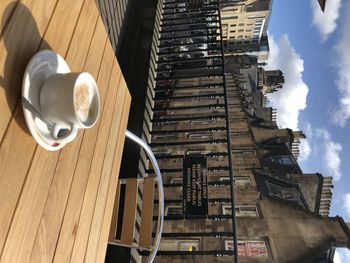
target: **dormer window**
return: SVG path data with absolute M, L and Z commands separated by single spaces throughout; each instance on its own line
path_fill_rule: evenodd
M 300 201 L 300 193 L 293 187 L 282 187 L 272 183 L 268 182 L 267 181 L 267 186 L 271 196 L 278 197 L 286 200 L 293 201 Z
M 275 162 L 277 162 L 283 165 L 294 165 L 295 163 L 294 159 L 290 156 L 288 155 L 284 155 L 286 156 L 276 156 L 273 158 Z

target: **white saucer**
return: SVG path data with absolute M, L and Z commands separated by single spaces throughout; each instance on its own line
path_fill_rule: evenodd
M 40 112 L 39 99 L 39 94 L 43 83 L 52 75 L 58 73 L 66 73 L 70 72 L 70 68 L 62 57 L 56 53 L 50 50 L 43 50 L 34 55 L 27 66 L 24 75 L 22 86 L 22 96 L 25 98 Z M 28 128 L 34 138 L 38 144 L 47 150 L 52 151 L 58 150 L 65 146 L 66 142 L 61 142 L 53 138 L 50 131 L 45 123 L 41 120 L 32 112 L 22 105 L 25 119 Z

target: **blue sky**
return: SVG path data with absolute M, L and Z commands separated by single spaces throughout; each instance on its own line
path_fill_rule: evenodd
M 318 172 L 326 176 L 333 176 L 334 180 L 333 198 L 330 216 L 340 215 L 348 222 L 350 222 L 350 174 L 346 171 L 350 171 L 350 141 L 348 136 L 350 132 L 350 0 L 327 0 L 325 13 L 321 12 L 316 0 L 274 0 L 269 28 L 270 52 L 268 68 L 280 68 L 284 73 L 286 82 L 282 90 L 269 96 L 272 106 L 278 109 L 278 125 L 296 130 L 303 130 L 307 137 L 301 145 L 301 155 L 299 163 L 305 173 L 313 173 Z M 335 258 L 335 262 L 350 263 L 350 252 L 343 249 L 338 249 Z

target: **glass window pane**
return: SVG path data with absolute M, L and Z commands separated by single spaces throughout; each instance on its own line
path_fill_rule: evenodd
M 181 240 L 179 243 L 179 251 L 199 251 L 199 240 Z
M 267 257 L 268 253 L 267 249 L 266 242 L 262 240 L 248 240 L 246 241 L 238 240 L 237 244 L 238 248 L 238 255 L 241 256 L 265 257 Z M 225 240 L 224 242 L 225 246 L 225 250 L 234 250 L 233 240 Z
M 165 215 L 167 216 L 174 215 L 182 215 L 183 213 L 182 208 L 182 204 L 174 204 L 170 205 L 166 205 L 165 211 Z
M 251 181 L 249 177 L 235 177 L 235 185 L 238 186 L 251 186 Z
M 258 210 L 256 205 L 236 205 L 235 208 L 236 216 L 239 217 L 255 217 L 259 216 Z M 223 205 L 222 208 L 222 214 L 225 215 L 231 215 L 232 211 L 231 206 L 229 205 Z
M 224 242 L 225 246 L 225 250 L 234 250 L 233 240 L 225 240 Z
M 247 256 L 247 254 L 246 243 L 242 241 L 238 241 L 237 246 L 238 244 L 238 255 L 241 256 Z
M 199 251 L 199 239 L 192 239 L 188 240 L 184 239 L 162 239 L 162 241 L 160 245 L 160 250 L 163 251 Z
M 164 251 L 177 251 L 178 249 L 178 240 L 166 240 L 164 238 L 160 244 L 160 246 L 159 250 Z
M 247 246 L 247 256 L 268 256 L 268 254 L 265 242 L 263 241 L 248 241 L 246 242 Z

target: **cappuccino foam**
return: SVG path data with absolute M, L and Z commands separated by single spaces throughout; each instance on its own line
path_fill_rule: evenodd
M 75 87 L 74 92 L 74 106 L 76 113 L 77 116 L 81 122 L 85 122 L 88 120 L 90 111 L 90 107 L 92 102 L 92 93 L 91 89 L 88 84 L 83 83 Z

